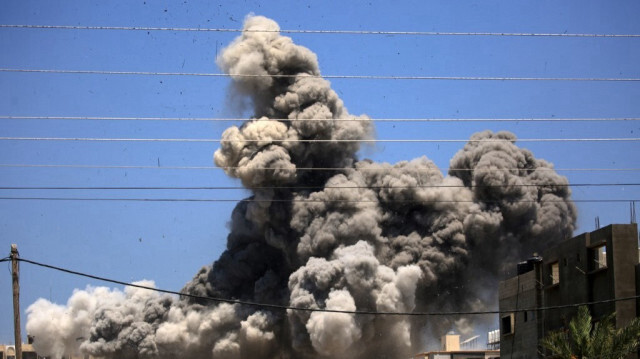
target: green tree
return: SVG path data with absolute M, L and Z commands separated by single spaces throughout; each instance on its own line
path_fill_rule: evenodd
M 570 321 L 568 330 L 564 330 L 552 332 L 541 341 L 542 347 L 550 351 L 552 358 L 569 359 L 624 359 L 629 354 L 637 350 L 640 346 L 640 318 L 636 318 L 624 328 L 616 329 L 613 323 L 615 314 L 608 315 L 602 320 L 592 326 L 592 318 L 586 306 L 580 306 L 576 316 Z

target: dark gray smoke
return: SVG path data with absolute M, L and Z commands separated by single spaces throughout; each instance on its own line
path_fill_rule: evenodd
M 218 66 L 233 76 L 235 92 L 251 101 L 256 116 L 239 127 L 228 128 L 214 157 L 215 163 L 253 192 L 251 197 L 237 205 L 232 215 L 226 250 L 211 266 L 205 267 L 183 288 L 183 293 L 297 307 L 384 312 L 479 310 L 495 304 L 496 278 L 503 263 L 508 263 L 573 234 L 576 213 L 565 178 L 555 174 L 550 164 L 517 147 L 513 133 L 480 132 L 453 157 L 447 177 L 426 157 L 390 164 L 356 159 L 361 140 L 373 137 L 373 126 L 366 116 L 351 116 L 327 80 L 322 79 L 315 54 L 276 32 L 253 32 L 249 30 L 278 30 L 278 25 L 264 16 L 247 17 L 242 34 L 218 57 Z M 439 335 L 453 327 L 464 333 L 474 323 L 468 318 L 419 318 L 276 310 L 171 297 L 142 289 L 126 288 L 124 292 L 102 288 L 90 288 L 75 292 L 65 307 L 41 299 L 28 308 L 27 330 L 37 338 L 35 346 L 39 353 L 59 358 L 65 353 L 80 352 L 106 358 L 380 358 L 408 356 L 423 348 L 424 332 Z M 349 142 L 306 142 L 297 140 L 356 140 Z M 247 75 L 291 75 L 285 77 Z

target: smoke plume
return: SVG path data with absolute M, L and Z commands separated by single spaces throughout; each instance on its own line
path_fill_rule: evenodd
M 214 157 L 215 164 L 252 191 L 252 196 L 238 203 L 232 214 L 226 250 L 212 265 L 203 267 L 183 289 L 183 293 L 303 308 L 372 312 L 479 310 L 495 304 L 496 279 L 503 263 L 509 263 L 573 234 L 576 213 L 565 178 L 555 173 L 551 165 L 515 145 L 516 136 L 506 132 L 493 133 L 489 131 L 478 133 L 453 158 L 446 176 L 426 156 L 393 164 L 357 159 L 361 140 L 373 138 L 373 126 L 366 116 L 351 116 L 329 82 L 321 78 L 316 54 L 278 33 L 279 27 L 273 20 L 253 15 L 245 20 L 244 32 L 227 47 L 217 59 L 218 66 L 233 77 L 234 92 L 251 102 L 255 116 L 241 126 L 228 128 Z M 471 318 L 417 317 L 271 309 L 175 297 L 129 287 L 123 291 L 95 287 L 76 291 L 64 307 L 41 299 L 28 308 L 27 331 L 36 337 L 34 345 L 40 354 L 60 358 L 63 354 L 82 353 L 105 358 L 381 358 L 410 356 L 423 348 L 424 333 L 444 334 L 448 329 L 468 330 Z

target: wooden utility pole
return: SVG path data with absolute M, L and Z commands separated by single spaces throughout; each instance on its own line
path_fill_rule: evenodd
M 19 265 L 18 261 L 19 255 L 18 250 L 16 244 L 11 244 L 11 253 L 10 257 L 12 261 L 12 274 L 13 296 L 14 324 L 15 337 L 15 341 L 16 359 L 22 359 L 22 347 L 20 319 L 19 289 Z

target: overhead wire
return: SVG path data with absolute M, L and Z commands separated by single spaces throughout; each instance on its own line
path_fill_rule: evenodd
M 0 168 L 56 168 L 65 169 L 69 168 L 82 169 L 135 169 L 174 170 L 231 170 L 245 168 L 238 166 L 183 166 L 133 165 L 93 165 L 71 164 L 16 164 L 0 163 Z M 576 172 L 639 172 L 640 168 L 556 168 L 538 167 L 536 171 Z M 252 167 L 252 170 L 268 170 L 291 171 L 337 171 L 354 170 L 354 168 L 334 167 L 302 167 L 288 168 L 266 167 Z M 387 171 L 396 170 L 400 171 L 403 169 L 397 168 L 376 168 L 363 167 L 356 169 L 359 171 Z M 493 168 L 494 171 L 500 170 L 507 171 L 517 171 L 528 170 L 525 168 L 514 168 L 506 167 L 504 168 Z M 474 169 L 466 168 L 442 168 L 441 171 L 474 171 Z M 430 172 L 435 169 L 429 168 L 422 169 L 419 168 L 410 170 L 413 172 Z
M 269 120 L 274 121 L 322 122 L 326 121 L 339 122 L 449 122 L 603 122 L 626 121 L 640 121 L 640 117 L 582 118 L 472 118 L 372 118 L 350 117 L 348 118 L 337 118 L 333 119 L 319 118 L 297 118 L 293 119 L 285 118 L 269 118 Z M 99 121 L 194 121 L 217 122 L 233 122 L 259 120 L 259 119 L 236 118 L 176 117 L 135 117 L 131 116 L 119 117 L 97 116 L 16 116 L 0 115 L 0 119 L 15 120 L 76 120 Z
M 524 308 L 511 308 L 507 310 L 466 311 L 428 312 L 417 311 L 413 312 L 402 312 L 349 310 L 303 307 L 246 301 L 229 298 L 206 296 L 157 288 L 135 283 L 131 283 L 72 270 L 20 257 L 18 261 L 74 275 L 119 285 L 153 291 L 166 294 L 176 295 L 181 297 L 220 303 L 224 303 L 278 310 L 314 312 L 342 313 L 356 315 L 374 315 L 397 316 L 445 316 L 468 315 L 484 315 L 531 311 L 553 310 L 567 308 L 572 308 L 585 305 L 591 305 L 624 301 L 635 300 L 639 299 L 640 295 L 623 297 L 594 301 L 552 306 Z
M 350 143 L 354 142 L 367 143 L 482 143 L 509 142 L 509 140 L 503 138 L 463 139 L 289 139 L 285 138 L 281 139 L 274 138 L 270 139 L 226 139 L 218 138 L 214 139 L 206 138 L 113 138 L 91 137 L 0 137 L 0 141 L 78 141 L 101 142 L 174 142 L 215 143 L 219 142 L 226 143 Z M 640 141 L 640 138 L 632 137 L 625 138 L 621 137 L 611 138 L 519 138 L 514 141 L 519 142 L 605 142 Z
M 265 203 L 343 203 L 379 203 L 379 200 L 364 200 L 360 199 L 354 200 L 349 199 L 345 200 L 339 199 L 262 199 L 250 198 L 240 199 L 210 198 L 95 198 L 73 197 L 19 197 L 1 196 L 0 200 L 23 200 L 46 201 L 104 201 L 111 202 L 120 201 L 143 202 L 242 202 Z M 545 200 L 544 203 L 564 203 L 569 201 L 577 203 L 612 203 L 640 201 L 640 199 L 628 199 L 597 199 Z M 437 199 L 431 200 L 415 199 L 409 200 L 386 200 L 385 203 L 476 203 L 479 201 L 469 200 L 445 200 Z M 508 203 L 538 203 L 541 201 L 535 200 L 512 200 Z M 482 200 L 481 203 L 501 203 L 504 201 L 494 200 Z
M 507 187 L 511 188 L 526 187 L 540 187 L 540 184 L 510 184 L 488 185 L 474 185 L 472 186 L 458 185 L 434 184 L 432 185 L 415 185 L 359 186 L 349 185 L 341 186 L 323 185 L 311 186 L 259 186 L 250 188 L 252 190 L 272 190 L 285 189 L 289 190 L 326 189 L 412 189 L 435 188 L 502 188 Z M 247 190 L 249 188 L 242 186 L 0 186 L 0 190 Z M 567 183 L 565 184 L 553 184 L 552 187 L 607 187 L 630 186 L 640 186 L 640 183 Z
M 144 26 L 99 26 L 77 25 L 54 25 L 32 24 L 0 24 L 0 28 L 31 29 L 84 30 L 106 30 L 129 31 L 160 31 L 183 32 L 208 32 L 239 33 L 243 32 L 250 33 L 276 33 L 299 34 L 330 34 L 353 35 L 386 35 L 433 36 L 481 36 L 486 37 L 490 36 L 497 37 L 571 37 L 594 38 L 639 38 L 640 34 L 617 34 L 595 33 L 557 33 L 515 32 L 452 32 L 430 31 L 399 31 L 377 30 L 323 30 L 301 29 L 281 29 L 277 30 L 261 29 L 212 28 L 200 27 L 166 27 Z
M 591 82 L 639 82 L 640 78 L 593 77 L 580 78 L 572 77 L 511 77 L 489 76 L 484 77 L 480 76 L 413 76 L 391 75 L 318 75 L 305 73 L 304 77 L 314 78 L 335 79 L 355 79 L 378 80 L 441 80 L 464 81 L 568 81 Z M 110 75 L 129 75 L 152 76 L 178 76 L 205 77 L 262 78 L 266 77 L 275 78 L 298 78 L 302 76 L 296 74 L 242 74 L 236 73 L 232 74 L 222 73 L 190 72 L 164 72 L 142 71 L 121 71 L 99 70 L 54 69 L 29 69 L 7 68 L 0 68 L 0 72 L 13 73 L 38 73 L 61 74 L 87 74 Z

